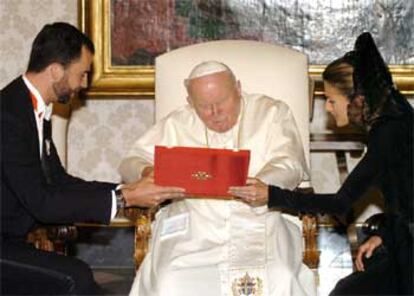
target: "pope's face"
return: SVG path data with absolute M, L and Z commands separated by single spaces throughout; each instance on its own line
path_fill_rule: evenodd
M 348 111 L 349 100 L 346 96 L 339 92 L 339 90 L 331 84 L 325 81 L 324 84 L 324 90 L 326 99 L 325 106 L 326 111 L 331 114 L 334 118 L 338 127 L 342 127 L 349 124 Z
M 84 47 L 83 46 L 80 58 L 69 65 L 64 71 L 63 77 L 58 81 L 53 84 L 53 88 L 57 101 L 61 103 L 66 103 L 76 94 L 82 89 L 86 88 L 88 83 L 87 76 L 90 71 L 93 56 L 91 52 Z
M 200 118 L 209 129 L 221 133 L 228 131 L 237 123 L 237 119 L 240 111 L 240 104 L 241 96 L 240 83 L 235 81 L 232 75 L 227 72 L 219 72 L 190 80 L 187 89 L 188 89 L 189 101 Z

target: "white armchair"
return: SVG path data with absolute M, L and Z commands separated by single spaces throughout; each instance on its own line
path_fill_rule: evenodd
M 241 82 L 243 91 L 250 93 L 261 93 L 286 102 L 292 110 L 301 135 L 308 166 L 310 161 L 309 146 L 309 93 L 308 64 L 306 55 L 290 48 L 256 41 L 236 40 L 224 40 L 197 44 L 177 49 L 156 57 L 155 74 L 155 116 L 157 121 L 175 109 L 185 104 L 187 95 L 183 82 L 194 66 L 203 61 L 214 60 L 223 62 L 231 68 Z M 302 186 L 309 186 L 309 180 L 303 180 Z
M 188 46 L 171 51 L 156 58 L 155 73 L 155 116 L 157 121 L 175 109 L 187 103 L 186 98 L 187 94 L 183 82 L 193 67 L 203 61 L 216 60 L 227 64 L 234 72 L 241 82 L 243 91 L 250 93 L 261 93 L 286 102 L 293 112 L 303 142 L 307 165 L 310 165 L 309 135 L 310 99 L 307 55 L 286 47 L 256 41 L 238 40 L 223 40 L 202 43 Z M 316 221 L 314 217 L 306 216 L 302 219 L 305 241 L 304 261 L 310 268 L 317 268 L 319 254 L 316 245 Z M 310 179 L 302 179 L 301 188 L 310 188 Z M 289 219 L 302 226 L 296 217 L 288 215 Z
M 183 82 L 193 67 L 202 61 L 217 60 L 225 63 L 233 70 L 242 84 L 242 89 L 248 93 L 261 93 L 286 102 L 292 110 L 300 132 L 308 166 L 310 162 L 309 141 L 310 96 L 309 91 L 308 66 L 306 55 L 294 50 L 285 47 L 254 41 L 232 40 L 222 40 L 203 43 L 180 48 L 161 55 L 156 59 L 155 72 L 155 116 L 158 121 L 172 111 L 187 103 L 186 98 L 187 94 Z M 312 268 L 316 268 L 319 260 L 319 255 L 316 242 L 316 217 L 304 216 L 300 222 L 297 217 L 288 215 L 289 219 L 303 227 L 304 239 L 304 263 Z M 148 215 L 137 224 L 136 247 L 135 259 L 138 265 L 141 261 L 145 252 L 146 240 L 149 237 Z M 299 187 L 310 189 L 310 179 L 305 177 Z

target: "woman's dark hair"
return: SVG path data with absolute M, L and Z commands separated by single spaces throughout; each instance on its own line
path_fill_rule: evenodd
M 385 117 L 398 117 L 407 114 L 412 114 L 412 108 L 407 100 L 394 85 L 391 73 L 387 65 L 383 59 L 370 33 L 366 32 L 358 36 L 354 46 L 353 57 L 354 61 L 353 65 L 354 69 L 353 79 L 356 92 L 364 96 L 367 107 L 365 118 L 369 126 L 378 120 Z
M 353 67 L 348 58 L 346 54 L 345 56 L 333 61 L 327 66 L 322 74 L 323 80 L 327 82 L 336 88 L 341 94 L 345 96 L 351 101 L 355 94 L 353 80 Z
M 58 63 L 66 67 L 81 56 L 82 48 L 84 45 L 93 55 L 94 51 L 94 46 L 91 40 L 84 34 L 75 27 L 67 23 L 59 22 L 45 25 L 33 41 L 28 67 L 27 72 L 40 72 L 53 63 Z

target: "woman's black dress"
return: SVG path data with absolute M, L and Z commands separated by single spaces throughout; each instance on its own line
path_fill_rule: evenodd
M 381 191 L 385 200 L 385 216 L 384 225 L 378 232 L 388 253 L 387 261 L 363 272 L 357 272 L 340 281 L 333 293 L 337 295 L 345 294 L 349 295 L 366 294 L 401 294 L 414 295 L 413 286 L 413 200 L 414 196 L 413 177 L 413 112 L 411 111 L 398 116 L 382 116 L 372 127 L 368 135 L 368 143 L 367 152 L 336 194 L 302 194 L 281 189 L 270 185 L 268 206 L 295 210 L 302 212 L 337 214 L 345 214 L 354 202 L 360 198 L 368 187 L 377 186 Z

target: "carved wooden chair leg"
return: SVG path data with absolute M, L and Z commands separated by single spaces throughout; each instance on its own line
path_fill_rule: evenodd
M 135 252 L 134 257 L 136 270 L 140 266 L 148 250 L 148 243 L 151 233 L 151 219 L 148 215 L 144 214 L 136 220 L 135 231 Z
M 54 245 L 52 241 L 48 239 L 47 234 L 47 230 L 44 228 L 39 228 L 30 232 L 27 236 L 27 242 L 33 244 L 36 249 L 53 252 L 55 249 L 54 250 Z
M 45 251 L 56 252 L 63 255 L 67 255 L 68 251 L 67 242 L 73 240 L 77 237 L 77 230 L 75 226 L 60 225 L 58 226 L 46 226 L 38 228 L 30 232 L 27 237 L 27 242 L 31 243 L 38 249 Z
M 151 224 L 154 218 L 155 214 L 159 209 L 159 207 L 155 207 L 150 209 L 128 209 L 129 213 L 126 213 L 126 216 L 133 221 L 135 221 L 135 250 L 134 254 L 135 268 L 138 269 L 144 258 L 148 250 L 148 246 L 151 235 Z
M 317 247 L 317 236 L 318 232 L 317 225 L 317 220 L 316 216 L 312 215 L 304 215 L 301 217 L 303 226 L 303 235 L 305 243 L 305 246 L 303 254 L 303 262 L 310 268 L 315 270 L 318 266 L 319 262 L 320 252 Z

